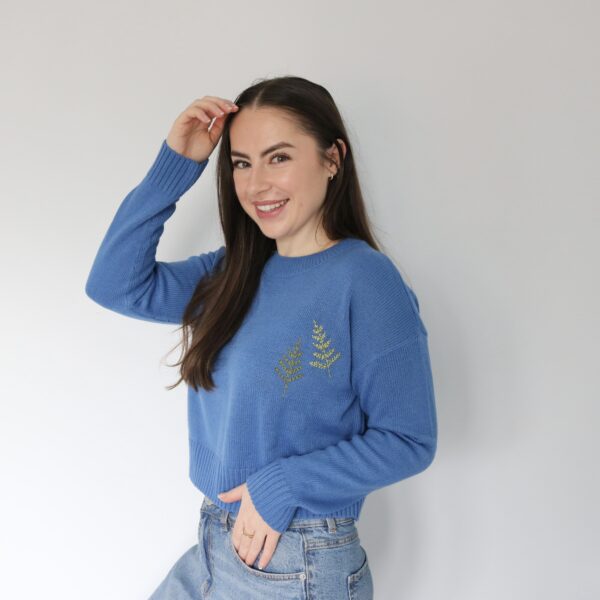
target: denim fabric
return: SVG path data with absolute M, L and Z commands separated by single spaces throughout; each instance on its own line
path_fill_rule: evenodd
M 228 511 L 220 508 L 205 497 L 200 512 L 198 543 L 186 551 L 173 566 L 149 600 L 260 600 L 373 600 L 373 581 L 366 553 L 361 545 L 354 518 L 293 519 L 286 531 L 282 533 L 271 559 L 263 571 L 258 569 L 261 552 L 251 567 L 235 551 L 231 534 L 236 517 Z

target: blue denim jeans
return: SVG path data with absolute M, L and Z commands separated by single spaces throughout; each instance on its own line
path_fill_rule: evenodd
M 149 600 L 189 600 L 193 599 L 226 600 L 373 600 L 373 581 L 366 553 L 360 542 L 355 520 L 351 518 L 293 519 L 286 531 L 282 533 L 270 561 L 263 570 L 258 569 L 261 551 L 251 567 L 238 555 L 232 541 L 232 532 L 235 516 L 211 502 L 205 496 L 200 512 L 198 543 L 185 552 L 176 562 Z

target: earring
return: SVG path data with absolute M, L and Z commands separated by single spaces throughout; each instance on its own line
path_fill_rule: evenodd
M 332 181 L 334 177 L 334 175 L 332 172 L 329 177 L 329 180 Z

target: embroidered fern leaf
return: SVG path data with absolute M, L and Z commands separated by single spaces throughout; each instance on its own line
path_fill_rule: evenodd
M 280 378 L 284 383 L 284 388 L 283 395 L 284 397 L 290 383 L 304 377 L 304 373 L 302 371 L 302 361 L 301 338 L 298 338 L 294 345 L 278 362 L 281 367 L 275 367 L 275 371 Z
M 318 324 L 317 321 L 313 320 L 313 331 L 312 335 L 314 348 L 313 355 L 317 360 L 308 363 L 313 367 L 321 369 L 326 369 L 329 377 L 331 377 L 330 367 L 334 363 L 341 357 L 341 353 L 335 350 L 335 348 L 331 347 L 331 340 L 327 335 L 322 325 Z

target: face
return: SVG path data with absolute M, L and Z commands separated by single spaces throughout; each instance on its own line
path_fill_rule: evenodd
M 300 255 L 316 251 L 315 240 L 321 245 L 329 241 L 321 226 L 321 210 L 329 183 L 329 175 L 337 173 L 337 167 L 329 162 L 323 162 L 314 139 L 299 130 L 290 116 L 274 108 L 259 108 L 245 107 L 235 116 L 230 129 L 231 156 L 235 189 L 242 208 L 258 226 L 264 235 L 277 241 L 278 252 L 287 255 Z M 259 205 L 269 208 L 268 204 L 279 204 L 282 200 L 286 201 L 284 205 L 269 212 L 259 210 Z M 333 143 L 331 154 L 339 165 L 337 149 Z

